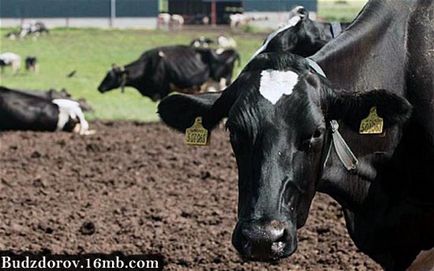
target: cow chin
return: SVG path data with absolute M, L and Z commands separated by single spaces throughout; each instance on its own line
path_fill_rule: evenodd
M 105 87 L 101 85 L 98 87 L 98 91 L 101 93 L 104 93 L 108 91 L 108 88 Z
M 297 247 L 296 227 L 288 226 L 292 224 L 290 223 L 273 220 L 269 222 L 259 221 L 238 222 L 235 228 L 232 238 L 232 243 L 237 250 L 241 258 L 246 261 L 275 262 L 288 257 L 296 251 Z

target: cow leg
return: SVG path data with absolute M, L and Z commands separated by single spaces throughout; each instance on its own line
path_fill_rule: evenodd
M 80 129 L 79 131 L 80 135 L 87 135 L 89 131 L 89 125 L 85 118 L 83 113 L 80 107 L 78 106 L 74 107 L 72 109 L 75 115 L 78 117 L 80 125 Z
M 64 107 L 59 106 L 59 111 L 57 125 L 56 131 L 62 131 L 69 120 L 70 115 L 68 110 Z
M 20 62 L 19 61 L 17 62 L 18 61 L 13 61 L 11 67 L 12 65 L 12 69 L 15 75 L 16 74 L 17 74 L 19 70 L 20 66 Z

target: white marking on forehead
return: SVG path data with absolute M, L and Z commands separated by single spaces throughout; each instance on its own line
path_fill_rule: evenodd
M 261 73 L 260 87 L 259 90 L 260 94 L 274 105 L 284 95 L 291 95 L 295 86 L 298 82 L 298 74 L 292 71 L 286 71 L 272 70 L 263 70 Z
M 254 53 L 249 62 L 266 49 L 269 44 L 273 38 L 274 38 L 280 33 L 296 25 L 297 25 L 298 22 L 300 22 L 301 18 L 300 16 L 294 16 L 288 20 L 288 24 L 285 26 L 277 30 L 269 35 L 263 45 Z

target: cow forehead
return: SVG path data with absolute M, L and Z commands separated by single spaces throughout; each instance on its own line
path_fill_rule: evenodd
M 281 99 L 283 95 L 292 95 L 293 91 L 299 80 L 299 75 L 292 71 L 284 71 L 268 69 L 262 71 L 260 81 L 259 91 L 262 96 L 274 105 Z

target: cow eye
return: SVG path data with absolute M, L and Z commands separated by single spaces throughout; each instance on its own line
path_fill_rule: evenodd
M 313 139 L 321 137 L 324 131 L 324 129 L 320 128 L 319 128 L 315 130 L 312 136 L 312 138 L 315 138 Z
M 301 141 L 300 148 L 300 150 L 305 151 L 306 151 L 310 150 L 315 143 L 319 142 L 319 140 L 323 134 L 324 130 L 325 129 L 319 128 L 318 128 L 308 137 Z

